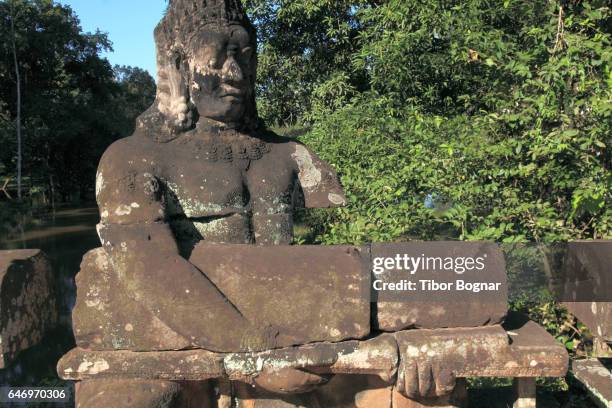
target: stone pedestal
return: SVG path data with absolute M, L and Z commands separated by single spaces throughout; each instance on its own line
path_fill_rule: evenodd
M 0 252 L 0 368 L 4 368 L 14 361 L 18 353 L 39 343 L 46 332 L 57 324 L 57 310 L 50 265 L 43 253 L 38 250 L 13 250 Z
M 98 383 L 106 398 L 88 408 L 115 406 L 116 397 L 111 388 L 106 391 L 107 381 L 122 380 L 125 387 L 139 387 L 139 381 L 149 383 L 173 381 L 182 384 L 191 381 L 214 384 L 217 408 L 254 407 L 356 408 L 425 407 L 462 407 L 465 399 L 464 377 L 518 377 L 517 404 L 527 404 L 534 399 L 531 387 L 537 377 L 561 377 L 567 373 L 568 357 L 565 348 L 538 325 L 519 316 L 510 315 L 505 326 L 465 329 L 412 330 L 393 334 L 384 334 L 367 341 L 352 341 L 337 343 L 321 343 L 256 353 L 213 353 L 203 350 L 152 352 L 72 350 L 59 361 L 58 370 L 62 378 L 83 381 L 93 387 Z M 298 370 L 297 374 L 308 376 L 317 387 L 296 390 L 283 383 L 291 373 L 288 369 Z M 276 389 L 277 393 L 268 392 L 265 387 Z M 277 375 L 262 379 L 264 373 Z M 178 408 L 184 408 L 190 405 L 169 405 Z M 164 394 L 164 390 L 153 387 L 156 392 Z M 199 395 L 190 389 L 186 395 Z

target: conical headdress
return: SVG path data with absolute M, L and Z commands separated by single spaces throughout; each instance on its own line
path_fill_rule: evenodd
M 245 13 L 240 0 L 171 0 L 167 12 L 154 31 L 157 49 L 158 79 L 157 83 L 158 87 L 156 100 L 152 107 L 138 118 L 138 128 L 159 142 L 165 142 L 175 139 L 181 133 L 191 128 L 197 118 L 192 105 L 184 115 L 173 116 L 168 100 L 184 98 L 189 102 L 189 85 L 191 80 L 184 64 L 190 50 L 191 39 L 204 29 L 209 27 L 223 30 L 227 26 L 237 24 L 249 31 L 253 49 L 256 49 L 256 31 Z M 243 127 L 255 130 L 258 125 L 254 89 L 250 94 L 244 117 Z M 253 54 L 250 72 L 248 72 L 254 85 L 255 80 L 256 54 Z
M 186 44 L 191 36 L 201 28 L 208 25 L 223 26 L 231 24 L 238 24 L 252 30 L 252 27 L 244 10 L 240 0 L 170 0 L 170 2 L 167 13 L 157 27 L 155 31 L 157 41 L 167 44 Z

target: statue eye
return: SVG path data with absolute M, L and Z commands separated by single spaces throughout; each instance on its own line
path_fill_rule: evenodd
M 212 69 L 219 69 L 222 64 L 224 60 L 224 56 L 221 51 L 221 47 L 218 47 L 214 45 L 207 45 L 197 54 L 197 58 L 201 64 L 206 66 Z
M 252 55 L 253 51 L 252 47 L 248 46 L 241 50 L 241 53 L 244 59 L 249 61 Z
M 227 51 L 228 55 L 236 56 L 238 54 L 239 50 L 239 49 L 238 45 L 234 44 L 229 44 L 227 47 Z

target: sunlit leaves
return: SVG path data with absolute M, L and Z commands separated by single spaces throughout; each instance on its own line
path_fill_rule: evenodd
M 339 92 L 335 105 L 328 100 L 311 115 L 317 119 L 315 129 L 303 139 L 338 167 L 349 196 L 349 207 L 320 221 L 329 227 L 319 238 L 326 242 L 338 242 L 441 237 L 519 242 L 524 241 L 550 242 L 580 238 L 612 237 L 612 168 L 610 104 L 611 95 L 609 10 L 600 2 L 583 2 L 564 8 L 565 30 L 558 34 L 559 5 L 548 1 L 521 1 L 485 2 L 474 0 L 462 2 L 434 2 L 390 1 L 361 11 L 358 15 L 366 23 L 359 35 L 359 48 L 353 55 L 351 69 L 366 72 L 371 90 L 356 93 L 350 102 Z M 554 50 L 559 35 L 565 45 Z M 334 93 L 326 92 L 324 98 L 333 98 Z

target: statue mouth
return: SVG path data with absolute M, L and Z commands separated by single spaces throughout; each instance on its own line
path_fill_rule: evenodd
M 244 96 L 244 92 L 240 89 L 232 86 L 228 84 L 221 84 L 219 88 L 219 91 L 218 96 L 221 98 L 225 98 L 237 100 L 242 100 Z
M 195 92 L 206 95 L 206 94 L 220 98 L 228 97 L 238 99 L 243 98 L 246 92 L 243 88 L 247 85 L 242 81 L 238 81 L 224 80 L 220 75 L 212 74 L 203 75 L 196 73 L 193 78 L 192 87 Z

